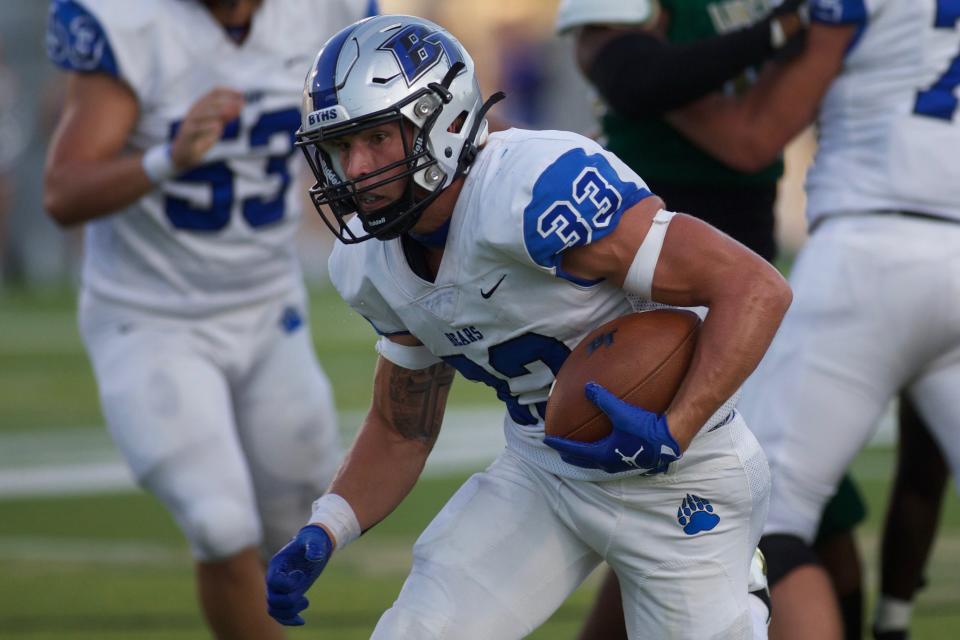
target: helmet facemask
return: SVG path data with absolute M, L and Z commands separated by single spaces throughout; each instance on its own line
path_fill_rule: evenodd
M 410 230 L 416 223 L 425 208 L 443 191 L 439 188 L 429 191 L 416 183 L 415 175 L 428 184 L 439 185 L 445 176 L 429 149 L 429 136 L 443 109 L 444 91 L 442 85 L 428 88 L 385 110 L 345 122 L 342 126 L 324 128 L 311 133 L 298 133 L 297 140 L 317 181 L 309 190 L 310 197 L 328 228 L 345 243 L 356 243 L 375 237 L 382 240 L 395 238 Z M 335 145 L 339 139 L 390 123 L 398 123 L 403 146 L 403 157 L 354 179 L 347 178 L 337 156 Z M 364 212 L 359 206 L 357 198 L 400 179 L 406 182 L 403 193 L 397 200 L 376 210 Z M 415 103 L 414 109 L 427 114 L 423 127 L 415 127 L 401 111 L 410 103 Z M 346 225 L 354 213 L 359 214 L 366 236 L 358 236 Z

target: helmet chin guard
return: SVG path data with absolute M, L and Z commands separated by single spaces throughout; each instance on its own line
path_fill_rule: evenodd
M 499 92 L 483 103 L 470 56 L 459 42 L 442 28 L 420 17 L 386 15 L 362 20 L 336 34 L 321 49 L 305 82 L 303 117 L 296 144 L 302 149 L 317 181 L 308 192 L 325 223 L 342 242 L 350 244 L 376 238 L 386 241 L 410 230 L 430 203 L 455 180 L 467 172 L 488 133 L 485 112 L 504 95 Z M 340 138 L 396 122 L 402 131 L 404 157 L 355 179 L 348 179 L 331 148 Z M 361 211 L 358 205 L 361 195 L 398 180 L 405 181 L 403 193 L 396 201 L 373 211 Z M 357 234 L 347 224 L 358 211 L 365 234 Z

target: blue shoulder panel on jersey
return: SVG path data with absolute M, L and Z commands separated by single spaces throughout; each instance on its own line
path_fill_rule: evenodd
M 652 194 L 637 184 L 623 181 L 602 153 L 589 154 L 583 149 L 577 148 L 566 152 L 544 170 L 535 183 L 531 202 L 524 208 L 523 219 L 524 243 L 531 258 L 539 265 L 550 268 L 559 268 L 561 252 L 573 247 L 585 245 L 603 238 L 615 229 L 624 211 Z
M 366 11 L 366 17 L 372 17 L 380 14 L 377 0 L 369 0 Z
M 103 72 L 118 77 L 119 72 L 115 57 L 106 34 L 100 22 L 81 4 L 75 0 L 52 0 L 49 11 L 46 38 L 47 55 L 52 62 L 65 70 L 79 72 Z
M 869 18 L 865 0 L 810 0 L 809 5 L 810 20 L 830 24 L 865 24 Z

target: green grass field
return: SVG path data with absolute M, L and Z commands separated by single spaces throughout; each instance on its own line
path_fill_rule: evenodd
M 207 638 L 194 599 L 190 557 L 169 517 L 154 499 L 139 492 L 77 497 L 17 498 L 0 500 L 0 639 L 46 640 L 51 639 L 100 640 L 123 639 L 182 640 Z M 101 424 L 94 383 L 75 326 L 72 294 L 57 292 L 46 294 L 8 294 L 0 299 L 0 444 L 6 434 L 33 434 Z M 290 638 L 367 638 L 381 612 L 392 602 L 409 567 L 411 546 L 417 534 L 471 470 L 454 476 L 424 478 L 398 512 L 336 558 L 314 588 L 307 627 L 290 633 Z M 334 382 L 340 410 L 363 410 L 367 404 L 373 360 L 372 331 L 329 292 L 318 292 L 312 301 L 313 328 L 321 360 Z M 916 638 L 946 639 L 960 636 L 960 506 L 952 489 L 928 574 L 930 583 L 918 601 L 914 629 Z M 870 518 L 858 534 L 867 564 L 870 589 L 874 591 L 878 524 L 881 519 L 893 457 L 888 449 L 869 449 L 858 458 L 853 469 L 869 504 Z M 589 581 L 531 638 L 572 638 L 587 609 L 596 580 Z M 489 389 L 460 380 L 454 387 L 452 404 L 491 406 Z

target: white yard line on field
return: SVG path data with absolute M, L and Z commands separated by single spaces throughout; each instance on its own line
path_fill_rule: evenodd
M 38 433 L 20 433 L 0 436 L 0 497 L 78 495 L 135 490 L 135 483 L 104 428 L 90 427 L 46 431 Z M 439 475 L 480 469 L 490 463 L 503 448 L 502 420 L 504 411 L 497 407 L 451 408 L 447 412 L 441 434 L 426 467 L 425 474 Z M 356 411 L 339 415 L 345 447 L 349 444 L 363 416 Z
M 0 559 L 15 560 L 22 563 L 28 563 L 38 561 L 47 562 L 89 564 L 105 564 L 129 566 L 141 566 L 146 565 L 166 567 L 179 563 L 189 563 L 189 553 L 185 548 L 137 540 L 87 540 L 72 538 L 48 538 L 32 536 L 28 537 L 0 537 Z
M 89 427 L 5 435 L 0 435 L 0 498 L 49 495 L 76 495 L 135 490 L 135 483 L 104 428 Z M 503 448 L 502 420 L 503 412 L 497 407 L 459 408 L 448 409 L 440 436 L 425 470 L 425 475 L 440 475 L 481 469 L 491 462 Z M 887 411 L 871 444 L 890 444 L 896 439 L 893 413 Z M 344 446 L 349 444 L 362 418 L 360 412 L 347 412 L 340 415 Z

